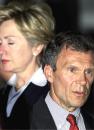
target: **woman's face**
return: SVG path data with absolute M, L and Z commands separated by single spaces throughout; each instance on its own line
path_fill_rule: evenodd
M 0 25 L 0 57 L 3 69 L 6 71 L 19 72 L 23 71 L 27 68 L 28 68 L 29 65 L 32 64 L 33 57 L 33 53 L 32 51 L 33 49 L 28 42 L 21 32 L 18 29 L 16 23 L 12 20 L 8 20 L 4 22 Z

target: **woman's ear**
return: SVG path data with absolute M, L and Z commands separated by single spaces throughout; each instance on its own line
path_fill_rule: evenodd
M 53 82 L 53 70 L 50 65 L 45 65 L 44 69 L 44 73 L 48 81 L 51 83 Z
M 40 44 L 38 45 L 34 47 L 33 47 L 32 51 L 34 56 L 36 56 L 40 54 L 43 49 L 44 45 L 42 44 Z

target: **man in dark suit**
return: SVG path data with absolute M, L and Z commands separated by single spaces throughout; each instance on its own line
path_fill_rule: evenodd
M 71 118 L 73 123 L 74 121 L 75 123 L 75 130 L 94 130 L 94 120 L 92 116 L 88 114 L 85 110 L 83 111 L 82 107 L 86 101 L 90 93 L 91 87 L 94 80 L 94 45 L 92 41 L 88 38 L 83 35 L 79 34 L 67 33 L 64 34 L 62 33 L 58 35 L 57 35 L 47 47 L 47 48 L 44 53 L 43 62 L 42 60 L 43 64 L 44 72 L 47 78 L 50 83 L 50 90 L 47 95 L 45 99 L 42 96 L 38 101 L 33 107 L 32 113 L 31 126 L 32 129 L 38 129 L 45 130 L 43 129 L 50 130 L 56 130 L 54 129 L 63 130 L 71 130 L 71 126 L 73 130 L 74 130 L 74 126 L 71 122 Z M 73 119 L 74 116 L 75 120 L 75 122 Z

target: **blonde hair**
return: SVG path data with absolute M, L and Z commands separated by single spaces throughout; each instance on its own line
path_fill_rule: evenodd
M 38 3 L 32 4 L 28 2 L 28 5 L 27 2 L 21 3 L 17 2 L 11 2 L 10 4 L 6 5 L 0 7 L 0 24 L 7 20 L 14 20 L 17 25 L 19 29 L 23 34 L 29 42 L 30 43 L 33 45 L 38 44 L 44 44 L 46 46 L 50 40 L 51 40 L 54 35 L 55 22 L 54 19 L 51 8 L 48 5 L 48 4 L 41 2 L 43 3 Z M 24 4 L 26 3 L 26 5 Z

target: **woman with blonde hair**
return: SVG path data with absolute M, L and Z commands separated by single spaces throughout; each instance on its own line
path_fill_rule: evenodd
M 8 85 L 7 86 L 2 92 L 1 100 L 2 98 L 1 107 L 1 118 L 2 128 L 5 129 L 11 129 L 15 130 L 20 129 L 30 129 L 31 114 L 31 110 L 34 103 L 38 100 L 41 95 L 45 95 L 49 88 L 47 86 L 47 81 L 43 73 L 43 71 L 41 67 L 41 62 L 42 52 L 45 48 L 54 35 L 54 18 L 52 14 L 52 12 L 49 6 L 45 3 L 40 3 L 32 4 L 27 1 L 25 6 L 25 3 L 14 2 L 10 4 L 0 7 L 0 58 L 2 66 L 2 70 L 14 73 L 16 76 L 16 80 L 12 87 Z

